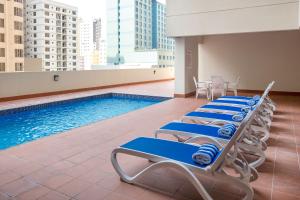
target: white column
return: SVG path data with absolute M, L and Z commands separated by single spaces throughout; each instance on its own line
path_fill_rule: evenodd
M 195 91 L 195 86 L 193 80 L 193 76 L 198 77 L 198 48 L 199 38 L 197 37 L 183 37 L 181 38 L 175 38 L 176 45 L 175 56 L 175 97 L 184 97 L 192 95 Z

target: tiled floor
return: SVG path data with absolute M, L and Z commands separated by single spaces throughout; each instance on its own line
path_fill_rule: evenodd
M 169 121 L 178 119 L 184 114 L 205 103 L 206 100 L 196 100 L 192 98 L 185 99 L 174 99 L 139 110 L 107 120 L 59 134 L 41 139 L 0 152 L 0 199 L 25 199 L 58 200 L 62 199 L 85 200 L 101 199 L 110 200 L 130 200 L 201 199 L 190 184 L 177 172 L 173 170 L 160 170 L 141 181 L 154 188 L 163 190 L 170 195 L 166 195 L 121 182 L 112 167 L 110 160 L 110 151 L 119 145 L 133 138 L 140 136 L 153 136 L 153 131 Z M 258 169 L 260 178 L 252 183 L 255 193 L 255 199 L 300 199 L 300 169 L 299 165 L 300 139 L 300 97 L 276 96 L 272 97 L 278 105 L 278 110 L 275 115 L 271 131 L 271 137 L 268 142 L 267 161 Z M 63 99 L 112 91 L 152 95 L 171 96 L 173 92 L 173 81 L 131 86 L 72 94 L 54 96 L 45 98 L 39 98 L 0 103 L 0 109 Z M 215 199 L 239 199 L 238 193 L 226 185 L 209 179 L 202 179 Z M 129 172 L 133 172 L 148 164 L 148 162 L 130 157 L 121 157 L 121 163 Z

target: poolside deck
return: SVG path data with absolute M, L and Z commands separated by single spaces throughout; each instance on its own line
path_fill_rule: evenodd
M 178 98 L 167 101 L 87 126 L 78 128 L 67 132 L 40 139 L 36 141 L 11 148 L 0 152 L 0 199 L 10 199 L 31 200 L 35 199 L 50 200 L 70 199 L 75 200 L 97 200 L 101 199 L 110 200 L 141 200 L 199 199 L 198 195 L 190 184 L 188 183 L 174 170 L 161 170 L 141 181 L 147 182 L 149 186 L 167 191 L 169 195 L 162 194 L 121 182 L 110 162 L 110 153 L 112 149 L 129 140 L 139 136 L 153 136 L 154 131 L 167 122 L 178 119 L 184 114 L 193 110 L 200 105 L 206 103 L 205 99 L 199 100 L 192 98 L 182 99 Z M 268 142 L 267 161 L 258 169 L 260 178 L 252 184 L 255 191 L 255 199 L 285 199 L 300 199 L 300 168 L 299 164 L 300 142 L 300 97 L 284 96 L 277 96 L 273 98 L 278 105 L 278 110 L 275 114 L 271 130 L 271 137 Z M 140 94 L 164 96 L 173 96 L 173 81 L 163 82 L 137 85 L 92 91 L 15 101 L 0 103 L 0 109 L 15 107 L 101 93 L 114 91 L 135 94 Z M 239 199 L 237 192 L 225 184 L 219 184 L 209 179 L 204 179 L 205 185 L 211 192 L 216 199 Z M 121 161 L 128 170 L 133 171 L 137 170 L 148 162 L 128 157 L 122 157 Z

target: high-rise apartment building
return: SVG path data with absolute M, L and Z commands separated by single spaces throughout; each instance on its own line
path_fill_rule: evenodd
M 97 19 L 94 19 L 93 24 L 93 38 L 94 48 L 95 50 L 99 50 L 100 48 L 101 32 L 102 31 L 101 18 Z
M 24 71 L 24 46 L 23 17 L 23 4 L 22 0 L 10 0 L 12 1 L 5 0 L 1 0 L 0 3 L 0 72 L 7 72 Z
M 87 22 L 82 19 L 79 19 L 79 34 L 80 42 L 79 47 L 80 45 L 79 52 L 81 61 L 77 64 L 79 64 L 81 68 L 88 69 L 90 68 L 91 64 L 91 57 L 93 49 L 93 32 L 92 23 Z
M 154 0 L 123 0 L 111 1 L 107 0 L 107 14 L 109 16 L 107 23 L 107 62 L 111 64 L 145 64 L 150 65 L 153 67 L 163 67 L 172 66 L 174 61 L 174 40 L 166 37 L 165 22 L 166 16 L 165 5 Z
M 42 58 L 43 62 L 43 66 L 42 67 L 44 71 L 55 71 L 78 70 L 77 60 L 78 48 L 78 43 L 77 8 L 75 7 L 49 0 L 26 0 L 26 27 L 25 32 L 26 38 L 25 49 L 26 57 L 35 58 Z
M 156 1 L 152 1 L 152 27 L 152 31 L 153 35 L 152 40 L 152 47 L 155 49 L 169 50 L 174 51 L 175 43 L 174 39 L 170 38 L 167 37 L 166 32 L 166 5 L 163 4 L 154 0 Z

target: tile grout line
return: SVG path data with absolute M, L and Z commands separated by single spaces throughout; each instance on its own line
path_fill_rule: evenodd
M 296 130 L 295 126 L 294 115 L 292 116 L 292 120 L 293 124 L 292 122 L 293 130 L 294 140 L 296 147 L 296 152 L 297 154 L 298 166 L 300 172 L 300 159 L 298 151 L 298 147 L 296 137 Z
M 275 172 L 275 168 L 276 164 L 277 156 L 278 147 L 277 146 L 275 150 L 274 165 L 273 163 L 272 177 L 271 192 L 271 200 L 273 199 L 273 194 L 274 186 Z M 278 139 L 279 135 L 276 136 L 276 142 Z

